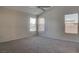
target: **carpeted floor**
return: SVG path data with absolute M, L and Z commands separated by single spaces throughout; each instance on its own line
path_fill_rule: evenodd
M 31 37 L 27 39 L 28 38 L 20 39 L 16 40 L 2 43 L 0 43 L 0 52 L 3 53 L 72 53 L 79 52 L 79 43 L 73 42 L 65 41 L 54 39 L 50 39 L 42 37 L 36 36 L 38 37 Z

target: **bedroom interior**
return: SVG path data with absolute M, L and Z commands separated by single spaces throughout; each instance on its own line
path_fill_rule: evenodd
M 79 51 L 79 6 L 0 6 L 0 53 L 78 53 Z

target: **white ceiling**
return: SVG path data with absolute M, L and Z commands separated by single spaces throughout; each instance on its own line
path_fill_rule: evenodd
M 28 13 L 35 15 L 37 15 L 43 12 L 43 10 L 40 10 L 42 9 L 35 7 L 37 6 L 5 6 L 5 8 L 12 9 L 19 11 L 25 12 Z M 48 10 L 47 8 L 46 10 Z
M 43 12 L 42 10 L 34 6 L 7 6 L 4 8 L 13 9 L 19 11 L 25 12 L 28 13 L 35 15 L 37 15 Z

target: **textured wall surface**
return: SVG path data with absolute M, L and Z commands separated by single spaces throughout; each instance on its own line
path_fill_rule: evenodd
M 29 15 L 31 14 L 21 12 L 19 11 L 11 10 L 6 8 L 0 7 L 0 42 L 3 42 L 13 40 L 22 38 L 31 36 L 35 34 L 35 32 L 30 32 L 29 29 L 29 19 L 31 16 L 34 17 L 36 16 Z
M 45 17 L 46 24 L 45 25 L 45 32 L 40 32 L 40 35 L 52 38 L 64 40 L 71 41 L 79 42 L 79 34 L 69 34 L 65 33 L 64 28 L 64 15 L 66 14 L 75 13 L 79 13 L 79 7 L 77 6 L 78 7 L 74 6 L 76 7 L 71 6 L 73 7 L 69 6 L 68 7 L 66 6 L 56 6 L 50 9 L 50 10 L 46 12 L 42 15 L 39 17 Z

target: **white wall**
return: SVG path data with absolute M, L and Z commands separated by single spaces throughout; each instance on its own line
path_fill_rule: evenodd
M 79 34 L 75 35 L 76 34 L 66 34 L 64 31 L 64 15 L 70 13 L 77 13 L 78 12 L 79 14 L 79 7 L 75 7 L 71 6 L 73 7 L 68 6 L 70 7 L 65 6 L 61 7 L 63 6 L 56 6 L 50 9 L 50 10 L 46 12 L 42 15 L 39 17 L 45 17 L 46 22 L 45 26 L 46 24 L 45 31 L 46 32 L 39 32 L 41 36 L 50 37 L 48 38 L 53 38 L 61 40 L 65 40 L 70 41 L 79 42 Z
M 30 14 L 18 11 L 8 9 L 1 7 L 0 8 L 0 42 L 11 41 L 9 40 L 14 40 L 22 38 L 27 37 L 34 35 L 35 35 L 35 32 L 30 32 L 29 29 L 29 20 L 30 16 L 34 17 L 36 16 L 30 15 Z

